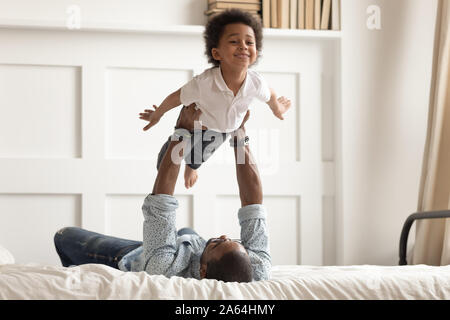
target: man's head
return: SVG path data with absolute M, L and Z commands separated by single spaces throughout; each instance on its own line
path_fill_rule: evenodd
M 251 282 L 253 278 L 252 267 L 249 257 L 246 250 L 240 242 L 231 239 L 224 235 L 220 236 L 222 237 L 209 239 L 206 245 L 200 260 L 201 265 L 200 270 L 200 274 L 201 278 L 221 280 L 225 282 Z
M 225 59 L 227 54 L 236 46 L 234 54 L 239 50 L 238 45 L 242 44 L 246 46 L 245 49 L 249 56 L 249 65 L 252 65 L 259 57 L 259 53 L 262 48 L 262 41 L 263 35 L 261 22 L 249 13 L 238 9 L 229 9 L 215 16 L 207 23 L 204 34 L 206 49 L 205 53 L 210 63 L 217 67 L 222 63 L 227 62 Z M 224 52 L 226 50 L 229 52 Z

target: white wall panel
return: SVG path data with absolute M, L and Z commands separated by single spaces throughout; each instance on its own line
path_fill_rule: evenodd
M 269 229 L 270 243 L 270 247 L 272 259 L 272 263 L 277 265 L 284 264 L 292 265 L 306 263 L 302 260 L 301 253 L 301 246 L 305 244 L 301 242 L 309 240 L 302 237 L 301 230 L 302 216 L 300 212 L 300 198 L 292 196 L 265 196 L 264 201 L 267 211 L 267 221 Z M 308 246 L 316 246 L 312 243 L 309 243 Z M 303 211 L 302 214 L 308 214 Z
M 252 151 L 260 166 L 259 168 L 262 174 L 276 174 L 280 168 L 276 166 L 282 164 L 291 163 L 300 160 L 300 148 L 299 133 L 301 130 L 298 120 L 300 111 L 299 99 L 300 77 L 300 73 L 274 72 L 265 72 L 262 68 L 261 73 L 267 82 L 276 92 L 278 96 L 284 96 L 290 98 L 292 105 L 288 112 L 284 115 L 285 119 L 281 120 L 275 117 L 267 104 L 256 100 L 251 109 L 251 118 L 253 120 L 248 122 L 248 135 L 252 138 Z
M 24 263 L 33 262 L 47 264 L 60 265 L 60 261 L 55 249 L 53 239 L 54 235 L 58 229 L 67 226 L 81 226 L 81 200 L 79 195 L 23 194 L 0 194 L 0 243 L 10 251 L 15 258 L 16 263 Z
M 106 72 L 106 112 L 107 122 L 106 127 L 107 133 L 106 158 L 149 158 L 156 162 L 157 155 L 162 145 L 171 133 L 172 129 L 175 125 L 178 115 L 179 109 L 172 110 L 165 114 L 158 124 L 145 134 L 141 134 L 143 128 L 148 122 L 138 119 L 138 114 L 146 109 L 154 110 L 152 105 L 158 105 L 171 93 L 178 89 L 193 77 L 193 70 L 177 70 L 163 69 L 109 68 Z
M 143 201 L 147 195 L 108 195 L 106 198 L 106 212 L 105 216 L 106 234 L 122 238 L 142 241 L 143 237 L 143 219 L 144 221 L 142 210 Z M 192 227 L 192 197 L 188 195 L 176 195 L 179 205 L 176 217 L 176 226 L 178 230 L 184 227 Z
M 337 259 L 336 229 L 335 198 L 332 196 L 323 196 L 323 219 L 322 221 L 323 225 L 322 227 L 323 231 L 323 265 L 336 265 Z
M 25 157 L 42 158 L 76 158 L 81 156 L 81 93 L 80 89 L 81 71 L 80 67 L 43 65 L 16 65 L 0 64 L 0 114 L 0 157 L 7 158 L 21 158 Z

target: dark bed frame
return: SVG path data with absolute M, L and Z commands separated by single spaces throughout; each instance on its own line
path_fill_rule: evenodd
M 415 220 L 428 219 L 450 218 L 450 210 L 444 210 L 440 211 L 435 211 L 419 212 L 411 214 L 406 220 L 404 224 L 401 232 L 399 250 L 399 265 L 407 265 L 406 255 L 407 253 L 407 244 L 408 236 L 410 229 L 412 225 Z

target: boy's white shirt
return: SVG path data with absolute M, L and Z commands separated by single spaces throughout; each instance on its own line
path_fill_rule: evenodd
M 269 102 L 271 95 L 270 89 L 263 77 L 253 70 L 247 70 L 247 75 L 244 82 L 236 96 L 233 93 L 227 86 L 223 78 L 220 67 L 214 67 L 206 70 L 201 74 L 196 76 L 181 88 L 180 98 L 182 105 L 188 105 L 195 103 L 202 113 L 199 119 L 208 129 L 220 132 L 227 133 L 232 132 L 239 128 L 250 105 L 255 97 L 264 102 Z

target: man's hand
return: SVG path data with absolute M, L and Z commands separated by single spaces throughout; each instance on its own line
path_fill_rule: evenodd
M 192 104 L 188 106 L 184 106 L 180 112 L 180 114 L 176 124 L 176 128 L 181 128 L 185 129 L 189 131 L 193 131 L 194 129 L 194 122 L 199 120 L 199 118 L 201 114 L 201 110 L 199 109 L 195 110 L 195 103 Z
M 245 138 L 246 135 L 245 124 L 249 118 L 250 116 L 250 110 L 248 110 L 239 128 L 232 133 L 231 135 L 231 139 L 236 142 L 237 141 L 241 139 Z
M 245 124 L 248 120 L 250 116 L 250 111 L 249 109 L 244 117 L 243 121 L 239 128 L 239 129 L 243 129 L 245 133 Z
M 144 127 L 143 130 L 145 131 L 149 129 L 153 126 L 159 121 L 163 114 L 162 115 L 160 111 L 159 113 L 158 107 L 155 105 L 153 105 L 154 111 L 149 109 L 143 110 L 146 112 L 138 114 L 140 117 L 139 118 L 144 120 L 149 121 L 149 124 Z

